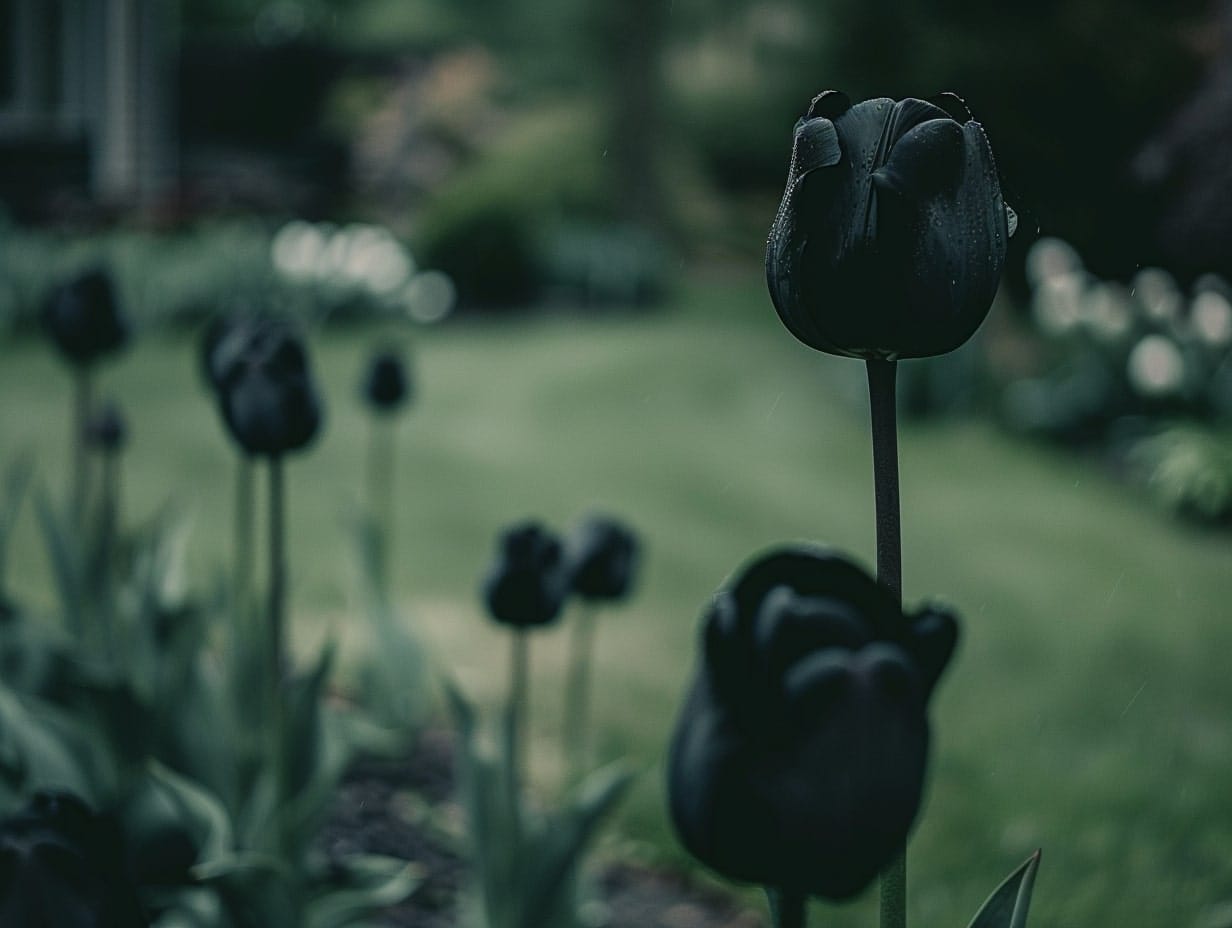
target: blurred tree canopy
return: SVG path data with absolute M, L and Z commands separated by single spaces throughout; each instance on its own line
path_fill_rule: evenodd
M 1153 227 L 1161 206 L 1137 185 L 1130 171 L 1130 160 L 1190 95 L 1223 36 L 1212 0 L 1010 0 L 997 4 L 955 0 L 534 0 L 183 0 L 185 34 L 228 32 L 267 42 L 307 40 L 343 54 L 416 53 L 479 43 L 500 62 L 502 98 L 513 108 L 570 100 L 603 118 L 602 147 L 612 163 L 607 181 L 618 188 L 610 199 L 627 218 L 653 225 L 668 223 L 681 210 L 680 191 L 701 184 L 716 201 L 775 197 L 784 177 L 793 123 L 815 93 L 834 86 L 857 98 L 958 92 L 988 129 L 1011 200 L 1027 223 L 1073 241 L 1096 271 L 1119 276 L 1152 259 Z M 694 184 L 677 184 L 682 171 L 690 173 Z

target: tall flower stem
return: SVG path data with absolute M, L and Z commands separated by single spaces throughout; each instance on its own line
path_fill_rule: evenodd
M 766 891 L 771 910 L 774 928 L 804 928 L 807 924 L 807 897 L 801 893 L 767 888 Z
M 395 442 L 395 423 L 390 416 L 374 415 L 370 417 L 370 425 L 367 468 L 369 513 L 376 536 L 376 578 L 382 590 L 388 590 L 388 566 L 391 561 L 392 540 L 394 519 L 393 502 L 393 489 Z
M 588 735 L 591 669 L 597 611 L 589 606 L 584 608 L 574 617 L 570 636 L 566 691 L 564 738 L 567 766 L 571 782 L 577 782 L 586 771 L 590 742 Z
M 77 367 L 74 371 L 74 410 L 71 441 L 72 453 L 72 467 L 69 497 L 70 514 L 74 528 L 79 531 L 83 527 L 86 503 L 88 495 L 89 467 L 86 433 L 93 401 L 93 377 L 89 367 Z
M 247 453 L 241 452 L 237 456 L 233 521 L 234 540 L 233 549 L 234 558 L 232 579 L 236 618 L 241 628 L 247 628 L 247 611 L 251 589 L 253 554 L 253 539 L 255 528 L 254 493 L 255 463 Z
M 525 742 L 528 707 L 528 686 L 529 668 L 528 633 L 519 627 L 512 632 L 510 659 L 510 676 L 507 709 L 507 771 L 510 808 L 516 810 L 519 806 L 519 797 L 524 775 Z
M 283 461 L 279 455 L 269 457 L 269 558 L 268 607 L 265 675 L 268 687 L 270 758 L 275 780 L 275 799 L 280 821 L 284 810 L 287 775 L 285 753 L 286 746 L 284 701 L 285 673 L 284 648 L 285 626 L 285 586 L 286 582 Z M 279 850 L 287 851 L 283 830 L 280 824 L 278 831 Z
M 868 360 L 867 368 L 870 397 L 876 519 L 877 580 L 891 591 L 900 606 L 902 597 L 901 561 L 901 536 L 896 413 L 896 361 Z M 905 928 L 907 889 L 905 843 L 882 874 L 880 892 L 880 928 Z
M 116 656 L 113 573 L 115 565 L 115 550 L 119 527 L 120 485 L 120 464 L 118 451 L 104 450 L 102 454 L 102 482 L 99 515 L 98 584 L 100 620 L 104 654 L 108 660 L 115 660 Z

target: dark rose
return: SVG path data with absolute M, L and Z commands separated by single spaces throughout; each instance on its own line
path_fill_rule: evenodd
M 101 268 L 88 271 L 55 289 L 50 295 L 43 311 L 43 323 L 60 352 L 69 363 L 77 367 L 87 367 L 104 357 L 117 351 L 125 345 L 129 336 L 129 327 L 119 307 L 112 281 L 107 272 Z
M 885 359 L 921 357 L 947 353 L 964 343 L 983 322 L 996 293 L 1016 219 L 1006 207 L 987 137 L 956 96 L 946 94 L 934 101 L 874 99 L 853 106 L 845 95 L 831 90 L 815 98 L 806 116 L 797 123 L 786 190 L 768 238 L 766 265 L 769 290 L 781 320 L 797 339 L 816 349 L 837 355 Z
M 638 542 L 632 531 L 619 521 L 601 516 L 592 516 L 579 525 L 570 536 L 566 545 L 567 570 L 571 579 L 572 591 L 584 600 L 597 601 L 615 601 L 625 598 L 631 589 L 638 561 Z
M 685 847 L 702 862 L 729 878 L 841 901 L 857 894 L 883 869 L 904 841 L 920 806 L 929 738 L 925 709 L 932 689 L 954 650 L 957 624 L 951 613 L 930 607 L 905 615 L 891 594 L 851 561 L 822 549 L 795 547 L 776 550 L 748 564 L 713 600 L 705 614 L 701 662 L 674 732 L 669 759 L 669 799 L 672 819 Z
M 377 412 L 393 412 L 404 406 L 410 396 L 410 385 L 405 365 L 399 354 L 389 349 L 377 353 L 370 360 L 362 386 L 362 394 L 370 406 Z
M 528 520 L 505 529 L 499 538 L 497 556 L 483 581 L 482 593 L 490 614 L 496 621 L 516 627 L 540 626 L 552 622 L 560 613 L 567 590 L 561 544 L 555 536 L 538 523 Z

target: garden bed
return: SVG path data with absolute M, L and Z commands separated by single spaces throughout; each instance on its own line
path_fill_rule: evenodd
M 423 733 L 411 755 L 401 760 L 364 760 L 353 767 L 340 789 L 329 821 L 321 833 L 322 846 L 332 855 L 371 853 L 397 856 L 414 862 L 422 871 L 422 883 L 406 901 L 386 911 L 381 924 L 390 928 L 453 928 L 458 922 L 456 910 L 468 873 L 462 846 L 460 807 L 454 804 L 455 746 L 452 734 L 439 728 Z M 765 922 L 726 894 L 693 884 L 686 876 L 632 862 L 606 862 L 594 876 L 598 894 L 597 904 L 587 910 L 596 924 L 616 928 L 760 928 Z

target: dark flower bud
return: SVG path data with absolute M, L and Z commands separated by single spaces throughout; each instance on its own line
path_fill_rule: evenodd
M 115 352 L 125 345 L 129 336 L 128 324 L 120 310 L 110 275 L 102 269 L 94 269 L 80 275 L 52 292 L 43 310 L 44 325 L 61 353 L 73 365 L 79 367 L 90 366 L 102 357 Z
M 631 589 L 638 561 L 638 542 L 632 530 L 616 520 L 599 516 L 587 518 L 569 537 L 566 547 L 567 571 L 570 577 L 572 591 L 586 601 L 615 601 L 625 598 Z
M 946 94 L 933 101 L 876 99 L 852 105 L 845 95 L 830 90 L 815 98 L 806 116 L 796 124 L 787 186 L 768 239 L 766 265 L 769 290 L 783 324 L 803 343 L 827 353 L 864 358 L 897 359 L 944 354 L 962 345 L 981 324 L 991 306 L 1006 259 L 1007 240 L 1018 223 L 1004 202 L 990 147 L 983 130 L 956 96 Z
M 124 853 L 121 833 L 110 818 L 95 813 L 83 801 L 67 793 L 42 792 L 35 795 L 24 809 L 0 823 L 0 924 L 18 926 L 53 925 L 63 928 L 142 928 L 150 923 L 142 912 L 133 883 L 123 868 Z
M 254 314 L 216 315 L 204 329 L 199 345 L 199 363 L 202 376 L 213 391 L 218 392 L 241 361 L 248 344 L 262 328 L 263 321 Z
M 701 662 L 672 738 L 669 761 L 669 799 L 672 819 L 684 845 L 696 858 L 728 878 L 841 901 L 861 891 L 888 863 L 905 840 L 921 801 L 929 737 L 925 708 L 932 689 L 954 650 L 958 629 L 952 613 L 929 608 L 905 615 L 891 594 L 851 561 L 818 548 L 794 547 L 774 551 L 750 563 L 713 600 L 705 616 Z
M 390 349 L 376 354 L 370 360 L 362 386 L 362 392 L 365 399 L 376 412 L 394 412 L 406 403 L 410 395 L 410 386 L 405 365 L 400 355 Z
M 559 615 L 567 592 L 567 580 L 564 569 L 561 544 L 555 536 L 538 523 L 527 521 L 513 525 L 502 532 L 498 542 L 498 553 L 483 582 L 482 589 L 484 600 L 491 615 L 496 621 L 516 627 L 528 627 L 549 624 Z
M 235 359 L 219 369 L 223 374 L 219 394 L 223 417 L 233 438 L 248 454 L 275 456 L 305 447 L 317 435 L 322 417 L 321 406 L 310 371 L 305 347 L 298 336 L 282 324 L 265 320 L 252 329 Z
M 111 402 L 103 404 L 92 416 L 86 426 L 86 438 L 90 445 L 108 453 L 121 451 L 127 443 L 128 433 L 127 425 L 117 406 Z

